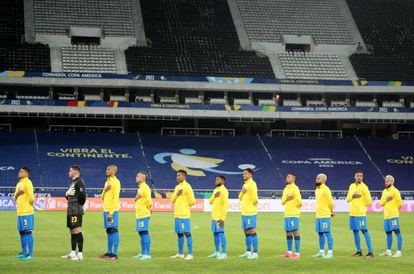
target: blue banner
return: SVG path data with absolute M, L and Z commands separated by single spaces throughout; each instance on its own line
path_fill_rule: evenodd
M 243 183 L 242 173 L 245 168 L 251 168 L 255 170 L 254 176 L 259 188 L 263 189 L 276 188 L 276 171 L 272 166 L 266 154 L 257 137 L 251 136 L 201 138 L 199 137 L 180 137 L 148 135 L 142 135 L 143 144 L 145 151 L 155 183 L 158 188 L 174 188 L 176 184 L 176 174 L 177 170 L 182 169 L 186 170 L 188 174 L 188 180 L 194 188 L 203 189 L 213 189 L 216 175 L 223 175 L 227 177 L 226 184 L 229 189 L 240 189 Z
M 54 78 L 72 78 L 95 79 L 123 79 L 137 81 L 153 81 L 196 82 L 204 82 L 226 84 L 263 84 L 306 85 L 346 86 L 414 86 L 414 81 L 378 81 L 356 80 L 328 80 L 292 79 L 260 78 L 238 77 L 204 76 L 194 76 L 190 75 L 186 76 L 180 75 L 162 75 L 140 74 L 136 75 L 130 74 L 117 74 L 85 72 L 80 73 L 76 72 L 48 72 L 2 71 L 0 73 L 0 77 L 31 77 Z
M 210 110 L 242 111 L 284 112 L 339 112 L 367 112 L 390 113 L 410 113 L 414 112 L 414 108 L 381 107 L 336 107 L 314 106 L 276 106 L 268 105 L 264 106 L 250 105 L 219 105 L 197 104 L 180 104 L 158 103 L 134 102 L 114 102 L 92 101 L 88 101 L 42 100 L 24 100 L 2 99 L 0 101 L 0 105 L 22 105 L 29 106 L 33 105 L 40 106 L 53 106 L 76 107 L 104 107 L 141 108 L 172 109 Z
M 384 176 L 389 174 L 394 176 L 397 188 L 402 185 L 404 185 L 404 189 L 409 190 L 414 190 L 414 184 L 413 180 L 414 176 L 414 141 L 407 139 L 398 140 L 386 139 L 361 139 L 362 144 L 366 148 L 367 152 L 375 163 L 378 168 Z
M 333 189 L 340 189 L 344 190 L 348 189 L 350 183 L 354 181 L 354 172 L 361 169 L 364 173 L 364 180 L 371 189 L 383 189 L 383 179 L 368 157 L 355 139 L 287 139 L 264 137 L 264 142 L 272 157 L 275 166 L 278 170 L 282 179 L 278 182 L 283 185 L 286 175 L 291 172 L 297 175 L 297 183 L 300 188 L 307 189 L 313 189 L 315 180 L 318 173 L 326 173 L 328 180 L 328 185 Z

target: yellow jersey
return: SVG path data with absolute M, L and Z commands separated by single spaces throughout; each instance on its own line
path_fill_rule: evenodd
M 371 205 L 372 201 L 369 189 L 365 183 L 362 182 L 358 184 L 357 183 L 353 183 L 350 185 L 346 199 L 346 201 L 350 204 L 349 213 L 350 216 L 360 217 L 361 216 L 366 216 L 367 207 Z M 352 198 L 353 194 L 355 194 L 356 193 L 361 195 L 361 197 L 359 198 Z
M 283 191 L 281 203 L 284 205 L 285 209 L 284 217 L 299 217 L 300 215 L 300 209 L 302 205 L 302 200 L 300 191 L 298 187 L 295 183 L 291 183 L 287 185 L 286 185 Z M 287 196 L 293 196 L 292 200 L 287 201 Z
M 330 188 L 325 184 L 321 184 L 320 186 L 316 187 L 315 191 L 316 203 L 316 218 L 330 218 L 333 211 L 334 204 L 333 199 Z
M 34 209 L 33 205 L 34 201 L 34 191 L 32 183 L 30 179 L 28 178 L 23 178 L 21 179 L 20 179 L 16 186 L 16 189 L 13 197 L 17 204 L 17 216 L 23 216 L 30 215 L 34 214 Z M 16 195 L 20 188 L 24 193 L 17 197 L 17 199 L 16 200 Z
M 111 189 L 106 192 L 103 190 L 101 194 L 101 197 L 103 201 L 104 205 L 104 212 L 108 212 L 111 214 L 115 213 L 114 212 L 119 210 L 119 201 L 121 185 L 120 182 L 116 176 L 112 176 L 114 177 L 108 177 L 106 183 L 105 181 L 104 190 L 106 186 L 111 185 Z
M 175 218 L 186 219 L 190 218 L 191 214 L 191 209 L 190 211 L 191 206 L 195 205 L 196 202 L 194 194 L 191 185 L 186 181 L 184 181 L 176 185 L 173 195 L 171 197 L 171 201 L 174 205 L 174 214 Z M 181 195 L 177 195 L 177 193 L 181 188 L 183 191 Z
M 403 204 L 403 202 L 400 193 L 398 189 L 393 185 L 383 190 L 380 202 L 380 206 L 384 207 L 384 219 L 393 219 L 391 218 L 399 217 L 399 212 Z M 387 201 L 388 196 L 389 197 L 393 197 L 392 201 Z
M 229 193 L 227 189 L 224 185 L 223 185 L 216 187 L 211 197 L 210 198 L 209 202 L 212 206 L 212 219 L 217 221 L 220 220 L 225 220 L 228 210 L 228 205 Z M 219 196 L 215 197 L 216 192 L 220 192 Z
M 151 191 L 149 187 L 146 182 L 142 182 L 141 184 L 140 182 L 138 189 L 138 193 L 141 197 L 135 201 L 135 203 L 136 219 L 145 218 L 145 217 L 149 217 L 151 214 L 150 210 L 153 204 L 151 195 Z
M 250 216 L 255 215 L 257 214 L 258 192 L 256 182 L 252 180 L 254 179 L 249 179 L 244 182 L 243 187 L 248 191 L 244 192 L 246 193 L 240 192 L 238 197 L 241 202 L 241 214 L 244 216 Z

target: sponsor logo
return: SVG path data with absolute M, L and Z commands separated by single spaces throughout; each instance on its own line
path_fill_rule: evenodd
M 4 166 L 0 166 L 0 171 L 5 171 L 14 170 L 16 169 L 12 166 L 6 166 L 8 165 Z
M 126 153 L 119 153 L 115 152 L 111 149 L 107 148 L 61 148 L 57 151 L 51 151 L 46 153 L 48 157 L 67 158 L 99 158 L 103 159 L 105 158 L 124 159 L 128 159 L 133 157 Z
M 414 165 L 414 156 L 401 156 L 401 158 L 397 159 L 387 159 L 387 162 L 391 164 L 395 164 L 410 165 Z
M 363 165 L 363 162 L 359 161 L 349 160 L 336 160 L 332 158 L 307 158 L 309 159 L 301 160 L 281 160 L 282 164 L 291 165 L 315 165 L 319 167 L 326 167 L 345 166 L 352 166 Z
M 251 164 L 239 164 L 238 167 L 239 170 L 235 171 L 231 171 L 218 169 L 220 164 L 224 163 L 224 159 L 197 156 L 197 151 L 193 149 L 187 148 L 179 149 L 179 153 L 168 152 L 164 152 L 154 155 L 154 160 L 161 164 L 166 164 L 168 163 L 166 159 L 168 157 L 171 161 L 171 168 L 176 171 L 181 169 L 186 171 L 188 175 L 195 176 L 206 176 L 205 172 L 209 172 L 219 174 L 233 175 L 242 174 L 244 169 L 249 168 L 258 170 L 255 165 Z

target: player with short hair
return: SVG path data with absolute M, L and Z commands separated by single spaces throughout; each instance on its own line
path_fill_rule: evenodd
M 243 179 L 244 181 L 241 192 L 240 192 L 238 197 L 241 202 L 242 226 L 245 236 L 246 248 L 246 252 L 238 256 L 241 258 L 254 259 L 258 259 L 258 237 L 256 232 L 257 220 L 257 213 L 258 193 L 257 186 L 253 178 L 253 170 L 249 168 L 245 168 L 243 172 Z
M 105 183 L 101 194 L 101 198 L 103 201 L 104 207 L 103 211 L 104 226 L 106 230 L 107 236 L 107 252 L 98 258 L 112 260 L 118 259 L 119 235 L 118 229 L 119 223 L 119 205 L 121 184 L 119 180 L 116 176 L 118 170 L 117 166 L 113 165 L 109 165 L 106 170 L 106 175 L 107 179 Z
M 353 255 L 355 257 L 362 257 L 362 250 L 361 248 L 359 231 L 363 232 L 368 250 L 368 252 L 365 258 L 374 258 L 372 247 L 371 238 L 368 230 L 366 213 L 367 207 L 371 205 L 372 201 L 369 189 L 367 185 L 363 181 L 363 171 L 356 171 L 354 175 L 355 182 L 350 185 L 346 199 L 346 201 L 350 204 L 349 213 L 350 228 L 353 232 L 355 245 L 357 250 Z
M 211 258 L 227 259 L 226 248 L 226 240 L 224 232 L 225 221 L 228 210 L 228 205 L 229 193 L 225 185 L 226 178 L 222 175 L 218 175 L 215 180 L 215 188 L 209 202 L 212 206 L 212 223 L 211 228 L 213 233 L 215 248 L 215 252 L 207 257 Z M 220 246 L 222 251 L 220 254 Z
M 382 193 L 380 204 L 384 209 L 384 231 L 386 232 L 387 240 L 387 250 L 379 255 L 384 256 L 401 257 L 402 241 L 402 236 L 400 230 L 399 213 L 401 208 L 403 204 L 399 190 L 394 185 L 395 180 L 393 176 L 387 175 L 385 178 L 385 188 Z M 396 254 L 392 255 L 391 251 L 393 239 L 392 232 L 396 233 L 397 241 L 397 249 Z
M 174 205 L 175 227 L 175 231 L 178 237 L 178 253 L 169 258 L 183 258 L 187 260 L 193 260 L 193 242 L 191 232 L 191 226 L 190 222 L 191 212 L 191 206 L 195 205 L 196 201 L 191 185 L 186 181 L 187 176 L 187 172 L 184 170 L 178 170 L 176 176 L 177 184 L 171 197 L 171 201 Z M 184 258 L 184 257 L 184 235 L 187 239 L 188 255 Z
M 316 206 L 316 220 L 315 229 L 319 236 L 319 245 L 320 249 L 318 253 L 311 257 L 318 257 L 326 259 L 330 259 L 333 258 L 333 239 L 331 233 L 331 219 L 334 215 L 333 210 L 334 204 L 332 194 L 330 188 L 326 185 L 327 179 L 327 174 L 321 173 L 317 175 L 315 184 L 316 188 L 315 190 Z M 325 237 L 328 243 L 328 252 L 325 256 Z
M 86 200 L 86 192 L 85 185 L 83 181 L 80 177 L 81 169 L 79 165 L 72 165 L 69 170 L 68 176 L 71 180 L 70 184 L 65 196 L 68 201 L 67 214 L 67 226 L 71 235 L 71 252 L 68 254 L 61 257 L 64 259 L 68 259 L 78 261 L 83 259 L 83 244 L 82 225 L 82 221 L 84 213 L 83 205 L 85 204 Z M 76 253 L 76 246 L 78 249 L 78 253 Z
M 19 169 L 18 176 L 19 180 L 16 186 L 16 189 L 14 193 L 13 198 L 16 202 L 17 220 L 17 225 L 20 236 L 21 246 L 22 250 L 15 258 L 19 259 L 23 261 L 30 260 L 34 258 L 33 252 L 34 242 L 33 236 L 32 232 L 34 228 L 34 210 L 33 206 L 34 202 L 34 192 L 32 183 L 29 178 L 30 174 L 30 169 L 27 167 L 22 167 Z
M 296 180 L 297 176 L 293 173 L 289 173 L 286 177 L 286 185 L 283 190 L 282 199 L 282 205 L 285 206 L 285 214 L 284 225 L 286 233 L 286 237 L 287 249 L 286 253 L 281 256 L 283 257 L 293 259 L 295 260 L 300 258 L 300 246 L 299 223 L 300 209 L 302 205 L 302 197 L 300 194 L 299 188 L 296 184 Z M 294 239 L 295 241 L 295 254 L 292 250 L 292 245 Z
M 151 243 L 151 239 L 149 233 L 149 224 L 152 204 L 151 191 L 149 187 L 146 182 L 148 175 L 142 171 L 137 173 L 136 177 L 136 181 L 138 188 L 137 193 L 135 199 L 136 221 L 136 231 L 139 233 L 141 246 L 141 253 L 133 257 L 141 260 L 147 260 L 151 259 L 150 251 Z

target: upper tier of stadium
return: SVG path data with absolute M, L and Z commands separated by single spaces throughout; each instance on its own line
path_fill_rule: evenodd
M 0 71 L 87 72 L 123 74 L 179 75 L 292 79 L 364 80 L 405 81 L 414 79 L 414 51 L 412 46 L 414 34 L 414 2 L 409 0 L 259 0 L 255 1 L 241 0 L 130 0 L 126 1 L 96 0 L 71 1 L 67 0 L 5 0 L 0 11 Z
M 288 172 L 295 172 L 298 177 L 297 184 L 304 190 L 313 190 L 315 177 L 321 171 L 327 174 L 330 187 L 334 190 L 347 190 L 356 170 L 362 170 L 365 175 L 365 181 L 372 190 L 382 190 L 384 185 L 383 176 L 392 174 L 401 190 L 413 190 L 414 162 L 412 153 L 414 146 L 413 140 L 363 139 L 354 138 L 342 139 L 288 139 L 252 136 L 220 137 L 181 137 L 140 134 L 118 134 L 104 133 L 98 134 L 43 132 L 13 132 L 0 134 L 0 151 L 2 155 L 0 177 L 1 186 L 12 186 L 16 183 L 17 169 L 22 166 L 29 166 L 32 170 L 31 177 L 36 187 L 66 187 L 68 182 L 67 171 L 69 166 L 76 163 L 82 166 L 82 175 L 88 187 L 101 188 L 105 178 L 105 170 L 108 164 L 116 164 L 119 169 L 118 176 L 121 180 L 124 188 L 135 188 L 135 174 L 139 171 L 148 171 L 151 175 L 150 183 L 157 189 L 172 189 L 175 185 L 175 172 L 179 169 L 186 169 L 189 175 L 188 180 L 196 190 L 211 189 L 216 175 L 221 174 L 227 176 L 227 185 L 229 189 L 240 189 L 242 182 L 241 172 L 246 167 L 254 168 L 256 181 L 260 190 L 281 190 L 284 186 L 284 178 Z

